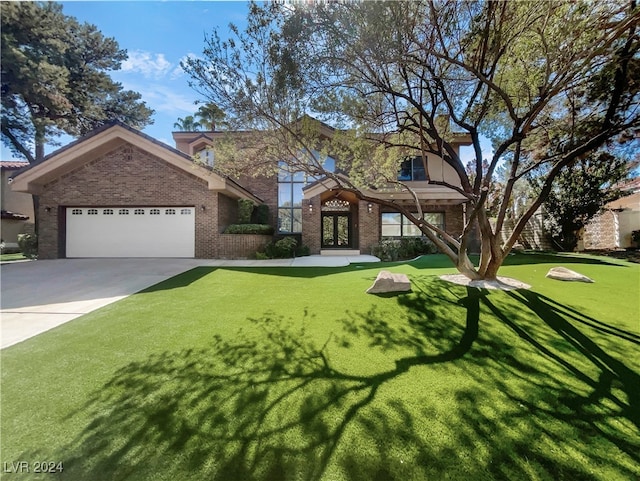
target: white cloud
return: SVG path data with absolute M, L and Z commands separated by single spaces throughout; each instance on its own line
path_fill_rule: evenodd
M 171 74 L 171 79 L 175 79 L 181 77 L 186 73 L 181 66 L 181 62 L 185 62 L 189 59 L 197 59 L 198 57 L 196 54 L 192 53 L 188 53 L 188 54 L 182 57 L 178 63 L 178 64 L 173 70 Z
M 193 97 L 188 97 L 175 91 L 164 85 L 151 84 L 145 86 L 137 91 L 141 93 L 143 101 L 147 102 L 149 107 L 159 112 L 176 115 L 176 118 L 185 114 L 192 114 L 196 110 Z
M 122 63 L 121 72 L 141 73 L 144 77 L 158 79 L 163 77 L 170 72 L 173 66 L 165 57 L 162 53 L 156 54 L 145 51 L 137 50 L 128 53 L 128 59 Z

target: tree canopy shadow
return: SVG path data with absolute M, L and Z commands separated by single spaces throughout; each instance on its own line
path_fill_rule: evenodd
M 346 311 L 329 332 L 318 334 L 319 313 L 304 312 L 294 320 L 269 311 L 251 321 L 232 338 L 215 337 L 208 348 L 159 353 L 121 367 L 68 421 L 91 419 L 79 435 L 57 452 L 37 453 L 65 458 L 65 479 L 134 479 L 291 480 L 345 479 L 350 480 L 501 479 L 610 479 L 611 472 L 630 478 L 638 474 L 640 442 L 627 434 L 638 433 L 638 375 L 613 357 L 578 328 L 599 323 L 553 305 L 553 301 L 531 292 L 500 294 L 456 286 L 426 276 L 414 278 L 414 292 L 393 299 L 406 314 L 400 323 L 376 305 L 365 312 Z M 637 342 L 633 334 L 606 329 L 600 334 L 627 342 Z M 607 465 L 602 475 L 593 473 L 593 463 Z M 372 356 L 365 362 L 355 362 L 353 355 Z M 544 438 L 533 450 L 531 444 L 536 438 Z

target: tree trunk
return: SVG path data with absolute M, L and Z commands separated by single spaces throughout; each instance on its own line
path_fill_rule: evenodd
M 40 129 L 36 126 L 35 145 L 35 163 L 39 163 L 44 159 L 45 145 L 45 140 L 44 129 Z M 39 196 L 33 194 L 34 220 L 34 232 L 37 238 L 39 232 L 39 207 L 40 203 L 39 200 Z
M 497 279 L 497 275 L 498 271 L 502 265 L 503 259 L 502 257 L 496 258 L 492 256 L 490 260 L 482 277 L 485 280 L 493 281 Z

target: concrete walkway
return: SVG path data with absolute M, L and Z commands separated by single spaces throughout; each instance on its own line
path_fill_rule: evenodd
M 227 267 L 340 267 L 356 262 L 379 262 L 378 258 L 371 256 L 308 256 L 293 259 L 255 260 L 150 259 L 66 259 L 8 263 L 0 265 L 0 349 L 8 347 L 74 319 L 195 267 L 202 266 Z

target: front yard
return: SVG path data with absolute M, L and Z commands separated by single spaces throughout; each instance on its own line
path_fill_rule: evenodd
M 607 258 L 576 256 L 516 255 L 499 273 L 531 284 L 532 290 L 507 292 L 477 290 L 443 282 L 436 276 L 455 272 L 443 256 L 427 256 L 407 264 L 353 265 L 347 268 L 197 268 L 2 352 L 2 479 L 126 480 L 399 480 L 624 480 L 640 478 L 640 265 Z M 413 282 L 413 293 L 375 297 L 363 293 L 382 268 L 407 274 Z M 549 267 L 563 265 L 595 279 L 595 284 L 563 283 L 544 278 Z M 63 463 L 55 474 L 15 473 L 20 461 Z

